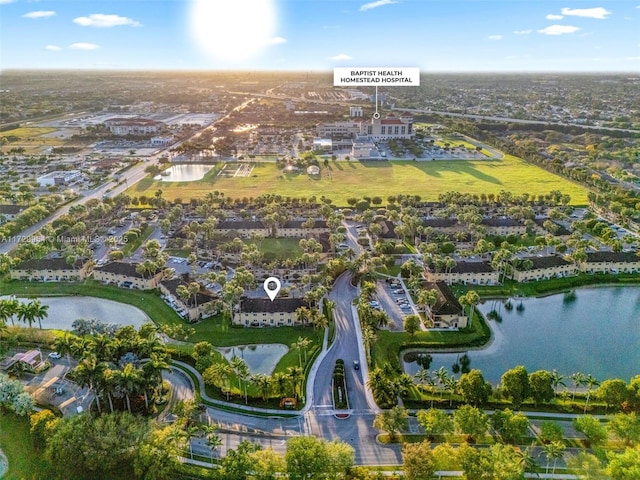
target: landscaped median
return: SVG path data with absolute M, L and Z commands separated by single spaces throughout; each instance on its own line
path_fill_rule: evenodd
M 332 377 L 332 394 L 333 406 L 336 418 L 347 419 L 350 415 L 348 412 L 349 408 L 349 404 L 345 371 L 344 359 L 338 359 L 337 358 Z M 340 412 L 342 410 L 345 412 Z

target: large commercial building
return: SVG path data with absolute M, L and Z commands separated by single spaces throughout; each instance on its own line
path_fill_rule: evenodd
M 72 170 L 68 171 L 58 171 L 50 172 L 44 175 L 37 178 L 37 181 L 41 187 L 55 186 L 62 186 L 67 185 L 77 180 L 81 177 L 81 172 L 78 170 Z
M 154 134 L 161 130 L 163 123 L 153 120 L 135 117 L 137 118 L 113 118 L 104 122 L 105 126 L 115 135 L 143 135 Z

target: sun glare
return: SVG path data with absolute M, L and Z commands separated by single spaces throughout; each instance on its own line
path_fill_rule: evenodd
M 276 14 L 273 0 L 193 0 L 191 11 L 191 27 L 194 38 L 202 49 L 215 58 L 226 61 L 235 61 L 247 59 L 255 55 L 267 46 L 274 42 L 275 20 Z

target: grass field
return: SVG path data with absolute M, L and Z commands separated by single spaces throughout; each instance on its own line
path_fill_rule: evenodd
M 14 136 L 19 137 L 23 140 L 34 138 L 46 134 L 51 133 L 57 130 L 57 128 L 45 127 L 20 127 L 15 129 L 0 132 L 0 137 L 7 137 Z
M 9 469 L 3 478 L 5 480 L 36 480 L 48 478 L 47 471 L 47 465 L 40 452 L 36 450 L 31 440 L 30 433 L 29 417 L 19 417 L 13 414 L 0 414 L 0 445 L 8 459 Z
M 332 199 L 335 205 L 345 206 L 348 197 L 381 196 L 384 200 L 388 195 L 405 194 L 418 194 L 425 200 L 437 200 L 440 194 L 449 191 L 457 191 L 475 194 L 497 194 L 503 190 L 518 194 L 527 193 L 531 195 L 546 194 L 553 190 L 558 190 L 571 196 L 571 204 L 587 204 L 587 189 L 512 156 L 506 155 L 503 160 L 457 161 L 429 161 L 421 162 L 405 161 L 331 162 L 329 172 L 323 167 L 320 179 L 312 179 L 305 174 L 285 175 L 273 164 L 256 164 L 251 176 L 243 178 L 226 178 L 207 175 L 203 180 L 191 182 L 159 182 L 147 177 L 127 190 L 126 195 L 152 197 L 158 189 L 162 189 L 164 198 L 171 200 L 181 197 L 185 202 L 190 198 L 199 198 L 212 191 L 220 191 L 233 198 L 254 197 L 268 193 L 294 197 L 324 196 Z
M 259 250 L 264 254 L 266 258 L 283 260 L 289 258 L 295 258 L 301 256 L 303 252 L 299 245 L 300 238 L 266 238 L 258 241 L 246 241 L 250 244 L 256 244 Z

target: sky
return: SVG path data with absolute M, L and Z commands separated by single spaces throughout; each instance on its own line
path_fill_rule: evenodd
M 334 67 L 419 67 L 421 72 L 530 71 L 615 71 L 634 72 L 640 70 L 640 0 L 125 0 L 108 1 L 80 0 L 0 0 L 0 69 L 112 69 L 135 70 L 330 70 Z

